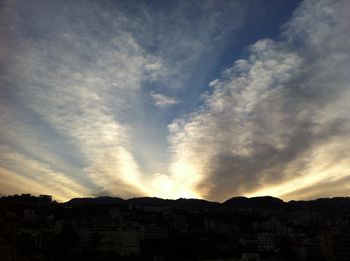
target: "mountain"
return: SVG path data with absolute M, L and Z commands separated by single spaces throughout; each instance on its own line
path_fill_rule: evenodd
M 126 202 L 130 205 L 134 206 L 149 207 L 166 207 L 187 208 L 193 208 L 198 209 L 211 208 L 220 206 L 220 203 L 207 201 L 206 200 L 198 199 L 189 199 L 181 198 L 176 200 L 168 199 L 164 199 L 153 197 L 142 197 L 140 198 L 134 198 L 126 200 Z
M 117 197 L 110 197 L 104 196 L 106 197 L 88 198 L 76 198 L 72 199 L 65 203 L 64 204 L 64 205 L 74 207 L 94 206 L 97 205 L 118 205 L 125 204 L 125 200 L 121 198 Z
M 350 198 L 348 197 L 335 197 L 333 198 L 321 198 L 313 200 L 305 201 L 292 201 L 288 202 L 288 208 L 293 209 L 304 209 L 316 211 L 333 212 L 341 212 L 345 211 L 349 212 L 350 210 Z
M 187 199 L 181 198 L 174 201 L 174 203 L 177 207 L 190 208 L 194 208 L 209 209 L 216 208 L 221 206 L 221 203 L 208 201 L 200 199 Z
M 176 200 L 168 199 L 164 199 L 153 197 L 142 197 L 129 199 L 125 200 L 118 197 L 76 198 L 75 197 L 62 205 L 73 207 L 97 206 L 126 205 L 144 207 L 170 207 L 184 209 L 197 209 L 197 210 L 222 208 L 231 209 L 239 208 L 268 209 L 272 209 L 283 208 L 293 210 L 303 210 L 345 212 L 344 211 L 350 212 L 350 197 L 323 198 L 306 201 L 293 201 L 285 202 L 281 199 L 269 196 L 263 196 L 261 197 L 254 197 L 250 198 L 244 197 L 234 197 L 222 203 L 208 201 L 201 199 L 189 199 L 181 198 Z
M 126 200 L 129 205 L 147 207 L 161 207 L 169 205 L 169 201 L 171 201 L 172 200 L 158 198 L 156 197 L 141 197 L 137 198 L 134 198 Z
M 269 196 L 264 196 L 260 197 L 254 197 L 250 198 L 242 197 L 234 197 L 221 204 L 226 207 L 249 208 L 276 208 L 281 207 L 285 205 L 285 202 L 281 199 Z
M 222 204 L 216 202 L 212 202 L 200 199 L 187 199 L 181 198 L 176 200 L 164 199 L 153 197 L 145 197 L 133 198 L 125 200 L 117 197 L 100 197 L 96 198 L 76 198 L 72 199 L 63 205 L 74 207 L 92 206 L 101 205 L 121 205 L 121 204 L 133 206 L 146 207 L 165 207 L 188 208 L 202 209 L 209 208 L 213 208 L 218 207 Z

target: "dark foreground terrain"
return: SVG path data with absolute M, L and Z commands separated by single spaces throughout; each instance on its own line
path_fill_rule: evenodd
M 11 196 L 0 198 L 0 260 L 51 260 L 148 260 L 152 261 L 171 260 L 243 260 L 251 261 L 262 260 L 350 260 L 350 198 L 327 198 L 310 201 L 293 201 L 287 202 L 271 197 L 262 197 L 252 198 L 236 197 L 220 203 L 191 199 L 165 200 L 157 198 L 137 198 L 126 200 L 108 197 L 73 199 L 66 203 L 58 204 L 48 196 L 35 197 L 28 194 Z

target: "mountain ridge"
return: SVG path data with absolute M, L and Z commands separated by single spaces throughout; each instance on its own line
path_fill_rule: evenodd
M 218 202 L 192 198 L 166 199 L 155 197 L 138 197 L 127 199 L 123 199 L 119 197 L 114 197 L 102 196 L 104 197 L 88 198 L 74 198 L 66 202 L 60 204 L 71 207 L 77 207 L 107 205 L 124 205 L 144 207 L 180 207 L 198 209 L 230 208 L 244 208 L 261 209 L 292 208 L 303 209 L 305 208 L 318 210 L 329 209 L 350 208 L 350 197 L 321 198 L 310 200 L 292 200 L 287 202 L 275 197 L 270 196 L 248 197 L 239 196 L 230 198 L 222 203 Z

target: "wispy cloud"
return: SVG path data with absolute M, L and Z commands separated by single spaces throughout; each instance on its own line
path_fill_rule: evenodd
M 313 188 L 331 177 L 334 181 L 340 175 L 348 175 L 350 163 L 348 154 L 350 124 L 348 100 L 350 96 L 348 85 L 350 79 L 347 71 L 350 65 L 349 46 L 349 28 L 345 26 L 350 20 L 345 11 L 350 5 L 344 1 L 304 1 L 285 28 L 282 41 L 263 39 L 251 46 L 249 58 L 236 61 L 233 67 L 224 71 L 222 77 L 212 82 L 213 92 L 205 97 L 205 105 L 185 118 L 179 119 L 170 125 L 173 160 L 170 169 L 175 180 L 182 179 L 188 187 L 206 197 L 221 200 L 239 194 L 253 195 L 270 194 L 287 198 L 292 195 L 296 198 L 298 189 Z M 306 197 L 326 196 L 329 191 L 322 194 L 309 192 Z
M 57 189 L 54 193 L 62 198 L 82 194 L 89 195 L 101 192 L 127 197 L 155 193 L 150 181 L 150 175 L 141 156 L 147 154 L 148 158 L 156 154 L 148 149 L 165 151 L 166 137 L 158 145 L 142 140 L 143 147 L 133 143 L 146 132 L 151 133 L 166 127 L 167 122 L 158 122 L 158 126 L 150 124 L 142 129 L 135 128 L 142 112 L 149 119 L 142 96 L 157 86 L 151 94 L 156 106 L 168 106 L 179 103 L 177 99 L 163 95 L 159 86 L 182 89 L 192 76 L 192 72 L 198 69 L 202 58 L 214 53 L 212 48 L 207 48 L 211 44 L 222 44 L 230 32 L 216 33 L 220 23 L 229 18 L 233 31 L 240 27 L 239 18 L 242 12 L 240 4 L 231 4 L 221 16 L 221 11 L 210 2 L 181 4 L 167 7 L 161 12 L 155 12 L 146 5 L 108 1 L 95 3 L 82 1 L 66 3 L 54 3 L 35 1 L 24 2 L 6 1 L 2 4 L 1 17 L 2 35 L 5 40 L 0 42 L 2 107 L 1 124 L 1 143 L 12 153 L 2 152 L 2 166 L 12 172 L 41 184 L 57 184 Z M 69 184 L 79 181 L 83 187 L 72 187 L 69 192 L 64 190 L 63 178 L 67 178 Z M 197 15 L 189 20 L 182 13 L 192 12 L 194 5 L 199 7 Z M 189 27 L 192 22 L 196 24 L 197 31 Z
M 89 194 L 89 190 L 82 186 L 78 182 L 67 176 L 67 174 L 54 169 L 49 165 L 39 161 L 30 158 L 25 155 L 17 153 L 9 147 L 1 145 L 0 148 L 0 165 L 4 167 L 0 167 L 0 175 L 7 176 L 11 173 L 16 173 L 9 179 L 4 177 L 7 181 L 5 182 L 11 182 L 11 190 L 19 179 L 17 185 L 17 192 L 20 187 L 23 192 L 30 191 L 34 191 L 37 186 L 46 187 L 42 192 L 36 191 L 36 193 L 41 193 L 48 191 L 58 199 L 68 199 L 73 197 L 77 197 Z M 32 180 L 26 184 L 22 184 L 21 180 Z M 22 178 L 18 177 L 20 172 Z
M 155 105 L 159 107 L 164 107 L 177 104 L 179 103 L 179 101 L 173 97 L 171 97 L 158 93 L 156 93 L 152 91 L 150 94 L 153 100 Z
M 58 184 L 55 194 L 64 197 L 84 194 L 89 195 L 101 192 L 123 196 L 152 194 L 146 183 L 152 173 L 145 173 L 142 155 L 153 155 L 149 148 L 154 148 L 143 139 L 143 147 L 134 146 L 135 139 L 142 136 L 145 131 L 151 133 L 161 127 L 165 129 L 167 122 L 158 122 L 161 126 L 149 125 L 146 130 L 136 128 L 141 112 L 146 114 L 144 107 L 147 101 L 141 98 L 145 87 L 161 85 L 182 88 L 208 50 L 207 43 L 222 43 L 223 35 L 219 34 L 213 37 L 212 33 L 216 30 L 221 16 L 210 16 L 220 12 L 208 2 L 204 2 L 198 15 L 191 21 L 183 17 L 182 12 L 192 12 L 195 3 L 188 3 L 166 7 L 160 13 L 155 13 L 142 3 L 138 5 L 106 1 L 95 3 L 82 1 L 66 3 L 51 3 L 43 1 L 31 1 L 25 2 L 5 1 L 0 12 L 2 40 L 0 44 L 1 73 L 1 144 L 8 149 L 1 151 L 2 166 L 15 173 L 41 184 Z M 151 94 L 157 106 L 168 106 L 179 103 L 177 99 L 160 94 L 157 90 Z M 242 12 L 232 4 L 231 12 L 225 12 L 225 17 L 230 17 L 234 29 L 239 27 L 229 14 Z M 63 182 L 64 178 L 73 183 L 79 181 L 83 187 L 70 187 Z M 196 21 L 198 29 L 195 34 L 187 25 Z M 31 177 L 28 172 L 37 173 Z M 154 150 L 167 150 L 163 147 Z
M 186 2 L 157 6 L 159 13 L 142 3 L 105 1 L 89 2 L 5 1 L 1 7 L 0 78 L 1 90 L 0 103 L 0 175 L 8 180 L 1 183 L 9 191 L 23 191 L 24 184 L 30 181 L 32 192 L 51 186 L 54 196 L 64 199 L 74 196 L 105 193 L 128 197 L 137 195 L 207 197 L 220 200 L 235 194 L 253 195 L 270 192 L 287 197 L 330 179 L 340 192 L 340 174 L 345 178 L 348 167 L 349 100 L 349 30 L 348 3 L 340 1 L 304 1 L 284 29 L 279 41 L 263 39 L 250 46 L 249 57 L 237 61 L 210 84 L 212 90 L 204 95 L 204 106 L 194 108 L 213 67 L 218 70 L 221 57 L 233 48 L 244 25 L 248 5 L 240 1 L 214 1 Z M 150 97 L 157 107 L 170 107 L 174 110 L 159 110 L 149 104 Z M 168 146 L 166 136 L 167 124 L 170 133 Z M 288 181 L 304 185 L 290 186 Z M 194 110 L 185 116 L 180 115 L 190 110 Z
M 136 163 L 129 149 L 128 138 L 128 127 L 117 120 L 122 110 L 126 108 L 141 85 L 142 81 L 150 76 L 153 80 L 159 71 L 160 58 L 147 54 L 123 28 L 128 19 L 120 13 L 104 13 L 101 6 L 82 6 L 73 4 L 66 10 L 62 5 L 54 12 L 55 6 L 44 4 L 34 12 L 36 16 L 35 21 L 29 11 L 25 13 L 30 17 L 22 17 L 28 24 L 12 20 L 13 26 L 33 37 L 17 34 L 13 38 L 15 51 L 12 57 L 12 70 L 7 72 L 5 80 L 17 86 L 17 99 L 21 101 L 21 109 L 33 111 L 34 118 L 40 117 L 41 122 L 60 135 L 60 139 L 67 140 L 74 146 L 79 153 L 84 165 L 80 171 L 83 176 L 84 172 L 95 185 L 95 189 L 102 189 L 108 193 L 121 195 L 148 194 L 142 184 L 141 177 Z M 49 167 L 42 163 L 37 163 L 35 171 L 42 182 L 49 178 L 55 183 L 60 175 L 53 171 L 52 177 L 47 177 Z M 99 27 L 106 21 L 110 25 L 97 35 L 95 29 L 75 18 L 89 15 L 92 25 Z M 54 21 L 51 28 L 52 34 L 45 31 L 48 18 L 47 13 L 54 13 Z M 22 166 L 33 165 L 31 159 L 22 159 Z M 22 8 L 34 9 L 24 4 L 16 7 L 19 14 Z M 20 124 L 8 119 L 11 127 Z M 94 8 L 101 9 L 100 12 L 94 13 Z M 92 194 L 93 190 L 81 194 Z M 34 125 L 30 125 L 31 128 L 39 128 Z M 21 165 L 20 159 L 16 164 Z M 24 174 L 22 168 L 20 173 Z

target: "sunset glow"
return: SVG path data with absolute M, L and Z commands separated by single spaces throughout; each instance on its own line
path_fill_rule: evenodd
M 349 195 L 350 173 L 350 28 L 350 1 L 316 0 L 294 1 L 165 1 L 22 1 L 4 0 L 0 5 L 0 143 L 0 195 L 20 193 L 49 194 L 59 201 L 65 201 L 71 198 L 107 195 L 129 198 L 139 196 L 171 198 L 201 198 L 219 201 L 235 196 L 272 195 L 286 200 Z

